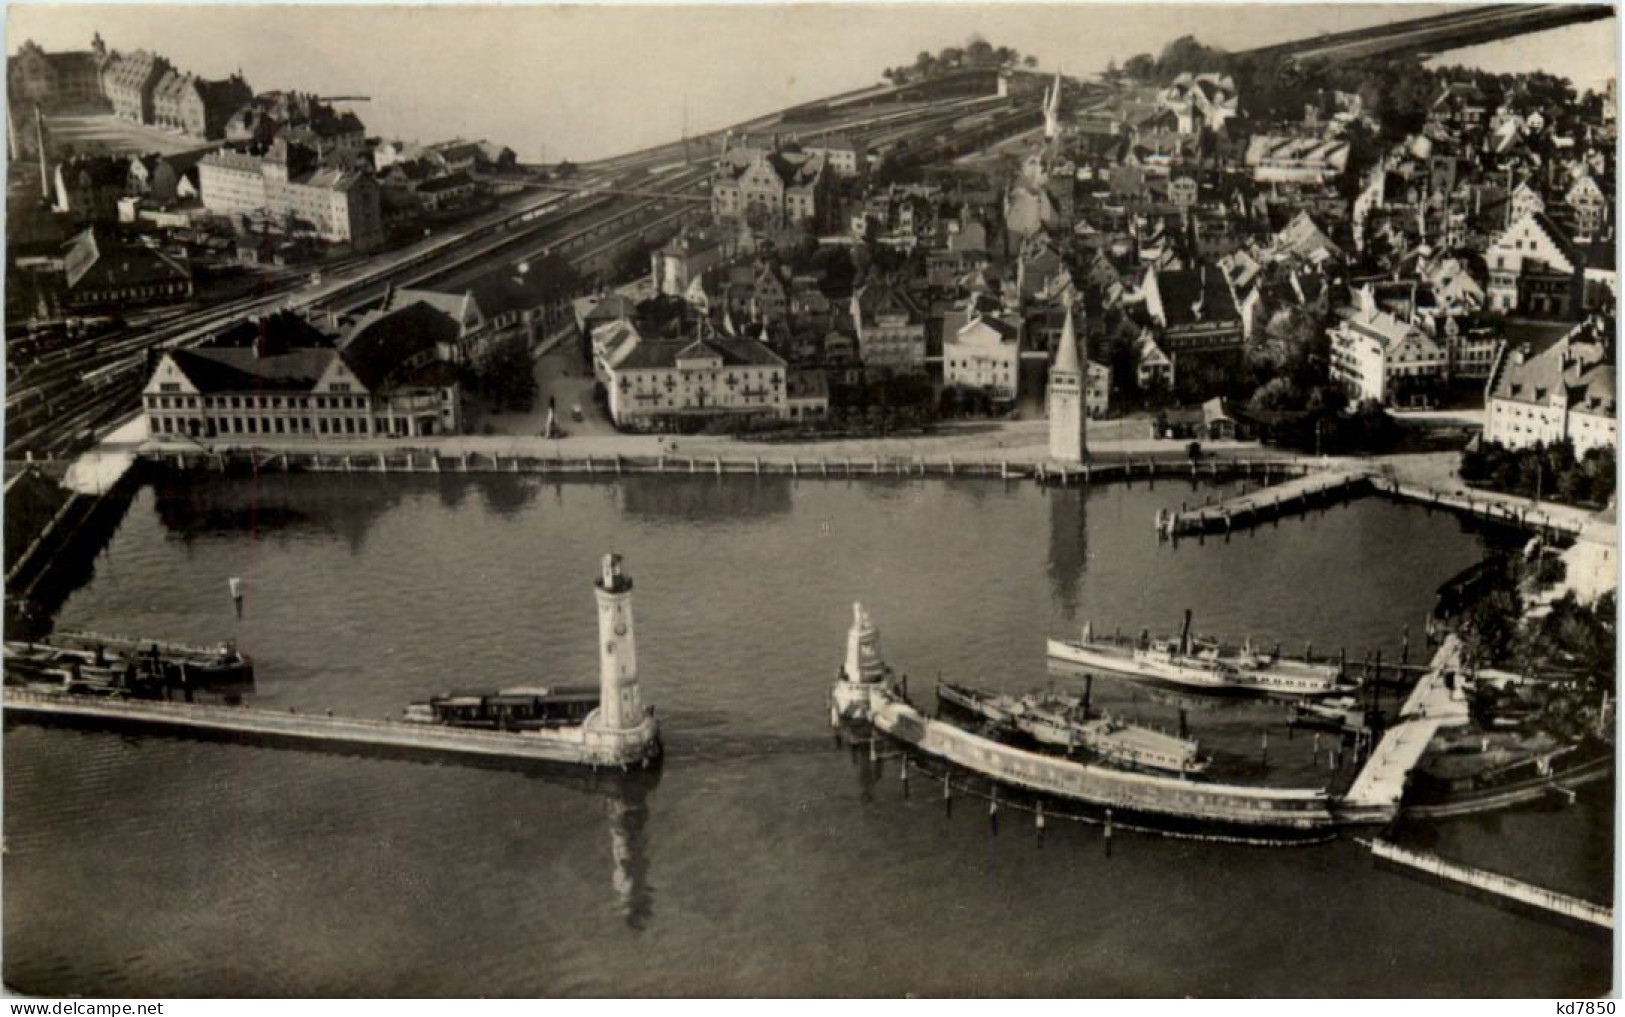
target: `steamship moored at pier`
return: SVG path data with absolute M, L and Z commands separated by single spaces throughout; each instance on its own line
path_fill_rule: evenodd
M 908 701 L 880 657 L 878 632 L 860 605 L 849 633 L 846 663 L 832 693 L 831 720 L 837 724 L 861 721 L 923 758 L 957 768 L 1038 801 L 1049 800 L 1060 810 L 1155 832 L 1268 844 L 1314 841 L 1335 836 L 1336 821 L 1325 788 L 1278 788 L 1212 783 L 1186 776 L 1135 772 L 1023 749 L 926 716 Z

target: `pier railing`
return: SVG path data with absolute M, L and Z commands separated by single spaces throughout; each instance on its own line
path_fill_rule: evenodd
M 1445 880 L 1472 887 L 1495 895 L 1602 928 L 1611 930 L 1615 924 L 1612 909 L 1592 902 L 1524 882 L 1511 877 L 1449 861 L 1438 856 L 1409 850 L 1385 840 L 1362 841 L 1377 858 L 1413 868 Z
M 775 475 L 801 478 L 910 477 L 973 477 L 1034 480 L 1044 484 L 1071 485 L 1134 479 L 1255 477 L 1266 483 L 1307 474 L 1314 467 L 1291 458 L 1263 456 L 1192 459 L 1185 457 L 1148 455 L 1106 459 L 1085 464 L 1064 465 L 1021 458 L 947 455 L 867 455 L 697 454 L 581 455 L 486 451 L 443 452 L 437 449 L 405 446 L 383 450 L 345 450 L 341 448 L 283 448 L 237 447 L 205 451 L 157 451 L 145 453 L 152 462 L 179 470 L 251 470 L 257 472 L 439 473 L 496 473 L 596 477 L 636 474 L 709 475 Z

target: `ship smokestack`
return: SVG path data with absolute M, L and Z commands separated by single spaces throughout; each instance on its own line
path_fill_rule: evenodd
M 1191 636 L 1192 614 L 1191 609 L 1187 608 L 1184 612 L 1184 618 L 1181 632 L 1180 647 L 1180 651 L 1182 655 L 1189 655 L 1191 648 L 1190 640 Z

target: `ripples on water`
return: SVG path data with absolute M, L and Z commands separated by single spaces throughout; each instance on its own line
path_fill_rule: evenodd
M 233 635 L 256 658 L 258 705 L 387 717 L 429 692 L 595 676 L 596 626 L 589 583 L 600 553 L 619 550 L 634 578 L 645 696 L 659 707 L 670 755 L 663 773 L 626 782 L 18 726 L 6 737 L 5 977 L 24 991 L 147 994 L 1063 993 L 1097 995 L 1564 994 L 1607 987 L 1608 946 L 1374 867 L 1355 844 L 1278 852 L 1120 835 L 1109 859 L 1094 828 L 1054 822 L 1042 847 L 1015 817 L 995 839 L 975 807 L 945 818 L 934 794 L 903 799 L 896 772 L 834 749 L 824 711 L 854 599 L 871 608 L 889 658 L 926 700 L 935 676 L 1019 691 L 1068 680 L 1046 671 L 1043 639 L 1080 627 L 1171 630 L 1189 606 L 1203 631 L 1394 654 L 1407 623 L 1416 649 L 1434 586 L 1482 554 L 1484 542 L 1450 518 L 1371 499 L 1223 541 L 1158 545 L 1153 510 L 1213 492 L 1180 484 L 1057 491 L 987 482 L 793 482 L 786 478 L 631 478 L 618 483 L 543 483 L 534 478 L 269 477 L 143 490 L 91 583 L 64 606 L 59 624 L 205 642 Z M 1440 825 L 1441 849 L 1460 857 L 1547 857 L 1554 876 L 1606 900 L 1613 813 L 1601 795 L 1570 809 Z M 1098 681 L 1097 703 L 1172 728 L 1184 704 L 1194 735 L 1251 766 L 1260 725 L 1273 725 L 1269 782 L 1323 782 L 1304 737 L 1285 742 L 1281 707 L 1154 696 L 1134 684 Z M 242 576 L 247 610 L 237 620 L 225 586 Z

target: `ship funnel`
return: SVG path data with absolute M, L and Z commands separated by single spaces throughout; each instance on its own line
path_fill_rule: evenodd
M 1191 609 L 1187 608 L 1184 612 L 1184 617 L 1180 640 L 1180 653 L 1187 656 L 1191 650 L 1191 636 L 1192 614 Z
M 1092 642 L 1092 622 L 1086 622 L 1083 627 L 1081 635 L 1081 641 L 1086 646 Z

